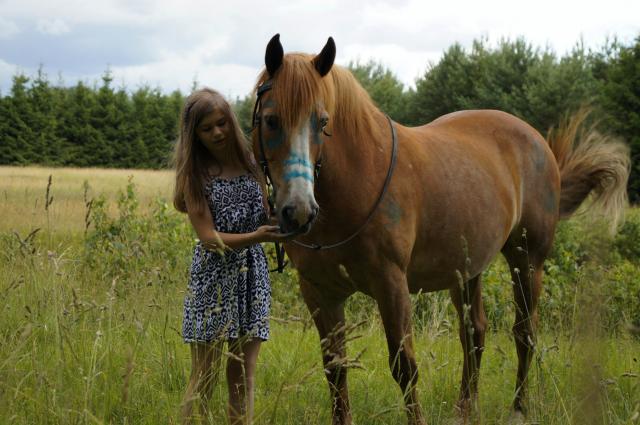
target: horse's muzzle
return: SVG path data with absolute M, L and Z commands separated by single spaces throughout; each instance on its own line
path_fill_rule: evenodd
M 319 207 L 314 204 L 306 211 L 299 209 L 294 205 L 287 205 L 282 209 L 280 221 L 281 232 L 285 233 L 302 234 L 308 233 L 319 212 Z

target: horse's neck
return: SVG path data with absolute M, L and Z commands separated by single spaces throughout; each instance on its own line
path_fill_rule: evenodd
M 388 121 L 383 113 L 376 111 L 373 115 L 371 126 L 362 127 L 357 133 L 349 133 L 339 127 L 333 128 L 333 135 L 326 143 L 326 160 L 323 161 L 318 196 L 321 208 L 327 213 L 338 215 L 345 213 L 358 215 L 360 210 L 366 211 L 375 200 L 381 189 L 389 165 L 392 147 L 391 135 Z
M 328 149 L 335 151 L 337 155 L 350 159 L 351 163 L 351 169 L 357 169 L 363 159 L 374 159 L 380 155 L 380 151 L 378 147 L 386 132 L 384 128 L 388 128 L 388 122 L 385 114 L 376 109 L 374 105 L 369 103 L 369 101 L 362 100 L 358 107 L 348 111 L 341 111 L 345 115 L 338 116 L 332 132 L 337 136 L 337 140 L 330 139 Z

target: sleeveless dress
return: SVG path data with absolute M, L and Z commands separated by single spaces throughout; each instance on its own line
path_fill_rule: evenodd
M 206 250 L 199 241 L 194 250 L 187 293 L 184 301 L 183 338 L 185 342 L 210 342 L 216 340 L 226 340 L 247 336 L 256 337 L 266 341 L 269 337 L 269 319 L 271 292 L 267 261 L 262 246 L 258 244 L 239 249 L 227 251 L 224 255 Z M 258 182 L 250 175 L 241 175 L 230 179 L 214 177 L 205 185 L 204 190 L 208 206 L 214 218 L 215 227 L 218 231 L 226 233 L 246 233 L 254 231 L 267 222 L 267 215 L 262 200 L 262 191 Z

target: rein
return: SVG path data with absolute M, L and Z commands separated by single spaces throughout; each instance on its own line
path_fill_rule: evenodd
M 292 240 L 291 242 L 302 247 L 315 250 L 324 250 L 339 247 L 346 244 L 356 237 L 369 223 L 372 219 L 374 214 L 381 203 L 388 189 L 397 161 L 397 133 L 394 124 L 389 116 L 385 115 L 390 125 L 392 136 L 392 152 L 388 171 L 381 191 L 371 210 L 363 223 L 356 231 L 346 238 L 336 243 L 323 245 L 312 243 L 308 244 L 300 241 Z M 261 96 L 272 88 L 272 80 L 267 80 L 258 87 L 257 92 L 257 97 L 253 112 L 253 129 L 257 128 L 259 145 L 261 157 L 259 161 L 265 175 L 267 187 L 271 189 L 271 193 L 268 197 L 268 202 L 272 212 L 276 213 L 275 198 L 276 189 L 270 174 L 261 133 L 261 120 L 258 114 L 261 104 Z M 276 271 L 282 273 L 288 262 L 284 262 L 284 247 L 279 243 L 275 241 L 276 254 L 278 267 L 271 272 Z M 316 162 L 314 169 L 314 176 L 316 182 L 318 179 L 321 166 L 321 157 Z M 325 135 L 330 136 L 326 132 Z

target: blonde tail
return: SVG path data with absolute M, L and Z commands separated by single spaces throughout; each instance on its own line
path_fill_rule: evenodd
M 627 203 L 627 194 L 626 189 L 630 171 L 630 160 L 629 149 L 624 143 L 609 136 L 600 133 L 595 129 L 595 125 L 586 126 L 585 121 L 591 112 L 588 108 L 583 107 L 567 119 L 559 128 L 550 130 L 547 139 L 559 166 L 561 176 L 560 217 L 565 218 L 571 216 L 592 192 L 589 207 L 594 207 L 610 221 L 613 233 L 622 221 Z

